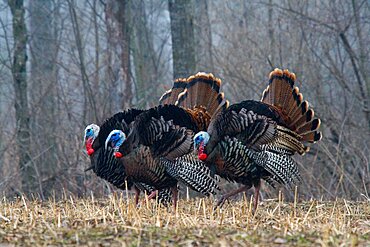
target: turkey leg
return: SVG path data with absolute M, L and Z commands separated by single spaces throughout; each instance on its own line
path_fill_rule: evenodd
M 154 198 L 158 195 L 158 190 L 155 190 L 151 192 L 148 196 L 148 201 Z M 143 202 L 143 204 L 146 204 L 146 200 L 144 197 Z
M 177 207 L 178 193 L 178 189 L 176 184 L 173 188 L 172 186 L 171 189 L 173 196 L 172 194 L 173 198 L 173 202 L 174 212 L 176 212 Z
M 252 187 L 250 186 L 252 185 L 245 185 L 241 187 L 228 193 L 223 195 L 220 199 L 216 205 L 216 207 L 222 207 L 223 205 L 226 201 L 226 200 L 232 196 L 233 196 L 241 192 L 245 192 Z
M 138 205 L 140 193 L 141 192 L 136 186 L 134 187 L 135 193 L 135 205 L 137 206 Z
M 260 195 L 259 191 L 261 184 L 261 180 L 257 180 L 259 181 L 255 183 L 254 186 L 255 190 L 254 195 L 254 201 L 253 214 L 255 213 L 258 205 L 259 197 L 259 193 Z

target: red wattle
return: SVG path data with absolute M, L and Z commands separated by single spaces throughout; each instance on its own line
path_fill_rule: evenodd
M 116 158 L 120 158 L 123 157 L 123 154 L 120 152 L 115 152 L 114 155 Z
M 90 157 L 94 152 L 94 149 L 90 148 L 88 148 L 87 153 Z
M 206 155 L 208 154 L 204 153 L 204 145 L 203 141 L 202 141 L 199 146 L 198 153 L 198 158 L 202 161 L 206 160 L 208 156 Z
M 208 156 L 206 156 L 208 155 L 204 153 L 200 153 L 199 155 L 198 153 L 198 158 L 202 161 L 206 160 Z
M 91 137 L 87 139 L 85 143 L 86 150 L 88 155 L 90 156 L 94 153 L 94 149 L 92 148 L 93 138 Z

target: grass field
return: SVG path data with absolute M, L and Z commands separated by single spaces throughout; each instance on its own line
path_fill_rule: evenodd
M 96 199 L 92 197 L 81 199 L 70 197 L 60 201 L 48 201 L 28 200 L 23 197 L 10 201 L 4 197 L 0 203 L 0 246 L 25 245 L 33 246 L 42 245 L 129 246 L 245 246 L 257 245 L 264 246 L 288 245 L 311 246 L 370 246 L 370 205 L 368 201 L 356 202 L 339 199 L 333 202 L 311 201 L 292 203 L 286 203 L 280 200 L 266 200 L 259 204 L 256 214 L 252 216 L 250 200 L 246 199 L 225 204 L 223 208 L 213 211 L 214 200 L 208 199 L 180 200 L 177 213 L 171 208 L 158 207 L 154 201 L 137 208 L 133 203 L 132 199 L 128 200 L 120 195 L 115 195 L 105 199 Z

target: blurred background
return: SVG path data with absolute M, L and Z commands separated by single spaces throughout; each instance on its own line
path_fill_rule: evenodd
M 237 0 L 7 0 L 0 0 L 0 192 L 7 197 L 22 193 L 32 193 L 44 199 L 55 194 L 58 198 L 62 191 L 80 196 L 92 193 L 102 196 L 112 192 L 114 188 L 90 172 L 84 173 L 90 162 L 83 148 L 83 130 L 88 123 L 99 123 L 118 111 L 132 107 L 143 108 L 155 106 L 162 93 L 171 87 L 173 78 L 186 77 L 199 71 L 211 72 L 222 80 L 225 96 L 233 103 L 248 99 L 259 100 L 263 89 L 267 86 L 269 72 L 276 67 L 287 69 L 297 74 L 297 85 L 322 121 L 323 139 L 303 157 L 296 157 L 303 179 L 299 189 L 300 197 L 330 199 L 341 197 L 352 199 L 369 199 L 370 181 L 370 4 L 369 0 L 315 0 L 311 1 L 275 0 L 247 1 Z M 277 191 L 266 185 L 263 192 L 266 197 L 276 197 Z M 286 191 L 288 198 L 293 193 Z

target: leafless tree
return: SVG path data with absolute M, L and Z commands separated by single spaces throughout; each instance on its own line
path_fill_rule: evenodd
M 131 14 L 128 0 L 123 1 L 115 0 L 108 0 L 105 7 L 105 11 L 108 35 L 109 35 L 108 43 L 111 49 L 110 64 L 109 72 L 112 85 L 112 93 L 111 98 L 116 102 L 121 102 L 120 107 L 113 109 L 117 112 L 119 108 L 127 108 L 131 106 L 133 99 L 133 94 L 132 77 L 130 59 L 130 30 L 129 23 Z M 121 89 L 119 95 L 113 92 L 118 89 Z
M 59 126 L 57 112 L 57 68 L 56 64 L 57 54 L 57 39 L 55 30 L 56 26 L 54 15 L 58 14 L 53 11 L 57 11 L 52 1 L 45 2 L 40 0 L 30 1 L 30 30 L 29 34 L 30 40 L 30 63 L 31 67 L 30 80 L 30 93 L 32 100 L 31 122 L 32 142 L 32 153 L 37 155 L 37 160 L 35 157 L 32 162 L 37 172 L 37 177 L 40 195 L 44 196 L 44 184 L 48 184 L 46 191 L 50 191 L 53 186 L 55 170 L 55 162 L 58 158 L 57 153 L 56 137 L 55 133 Z M 54 125 L 54 129 L 49 127 Z
M 9 0 L 8 3 L 13 16 L 12 24 L 13 24 L 14 47 L 13 56 L 13 61 L 11 69 L 12 73 L 15 96 L 14 102 L 16 118 L 16 130 L 17 128 L 16 136 L 19 158 L 19 166 L 22 176 L 22 187 L 24 192 L 29 193 L 34 192 L 36 183 L 35 178 L 36 178 L 34 169 L 31 165 L 30 143 L 30 128 L 29 103 L 27 92 L 28 84 L 26 75 L 27 71 L 26 67 L 27 57 L 27 30 L 25 20 L 25 9 L 23 0 Z
M 210 21 L 209 16 L 209 5 L 208 0 L 195 0 L 194 17 L 195 15 L 194 22 L 194 36 L 196 47 L 195 45 L 196 63 L 196 71 L 204 71 L 213 72 L 214 68 L 212 45 L 212 33 Z
M 196 66 L 195 55 L 194 23 L 193 10 L 194 8 L 192 0 L 168 0 L 170 13 L 171 25 L 173 64 L 173 72 L 174 78 L 186 77 L 190 74 L 194 74 Z

